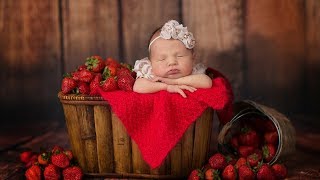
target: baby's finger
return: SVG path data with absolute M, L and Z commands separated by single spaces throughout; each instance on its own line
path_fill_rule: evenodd
M 182 97 L 186 98 L 187 97 L 185 93 L 184 94 L 183 90 L 179 89 L 178 92 Z
M 191 92 L 193 92 L 197 90 L 196 88 L 189 86 L 188 85 L 188 90 Z
M 181 88 L 189 91 L 192 92 L 196 91 L 197 89 L 191 86 L 188 86 L 184 85 L 182 86 L 181 87 Z

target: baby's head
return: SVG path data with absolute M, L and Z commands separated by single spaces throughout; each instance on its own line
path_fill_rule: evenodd
M 153 74 L 157 76 L 175 79 L 189 75 L 192 73 L 194 62 L 194 53 L 193 49 L 195 44 L 195 41 L 192 33 L 188 32 L 187 28 L 177 22 L 178 21 L 171 20 L 162 27 L 156 30 L 151 37 L 149 44 L 149 58 L 151 62 L 152 66 L 152 70 Z

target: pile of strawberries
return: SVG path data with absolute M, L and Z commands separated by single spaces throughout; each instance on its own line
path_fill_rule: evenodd
M 189 180 L 206 179 L 222 179 L 231 180 L 242 179 L 255 180 L 253 179 L 264 180 L 285 179 L 287 176 L 287 169 L 284 164 L 278 163 L 272 165 L 268 162 L 272 161 L 276 153 L 278 145 L 278 133 L 272 121 L 265 117 L 248 117 L 244 119 L 240 119 L 239 124 L 234 129 L 230 129 L 225 137 L 229 137 L 228 143 L 224 144 L 219 150 L 219 152 L 210 157 L 207 164 L 200 169 L 193 170 L 189 176 Z
M 31 151 L 31 150 L 20 153 L 20 161 L 24 163 L 27 169 L 25 173 L 26 180 L 39 180 L 43 179 L 48 180 L 53 180 L 53 179 L 57 180 L 61 179 L 68 180 L 80 180 L 83 178 L 83 174 L 82 169 L 78 166 L 76 161 L 71 150 L 65 150 L 59 146 L 54 146 L 52 149 L 39 153 Z
M 124 63 L 120 63 L 116 60 L 110 57 L 105 60 L 103 60 L 101 56 L 92 56 L 87 58 L 84 64 L 79 66 L 76 70 L 70 73 L 66 74 L 62 80 L 61 85 L 61 90 L 63 94 L 77 94 L 95 96 L 99 96 L 99 88 L 105 91 L 113 91 L 117 90 L 132 91 L 135 78 L 135 74 L 132 70 L 131 65 Z

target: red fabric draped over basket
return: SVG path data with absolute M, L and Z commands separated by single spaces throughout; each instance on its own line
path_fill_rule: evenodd
M 101 96 L 109 103 L 113 111 L 122 122 L 129 135 L 137 144 L 141 152 L 143 159 L 153 168 L 160 166 L 162 162 L 170 151 L 176 144 L 190 125 L 209 107 L 215 109 L 218 113 L 220 121 L 224 124 L 229 121 L 232 115 L 232 107 L 233 95 L 231 87 L 226 78 L 221 73 L 211 68 L 206 69 L 215 75 L 212 81 L 212 88 L 208 89 L 199 89 L 192 93 L 186 90 L 187 98 L 183 98 L 180 94 L 164 91 L 148 94 L 141 94 L 133 92 L 118 91 L 108 92 L 100 91 Z

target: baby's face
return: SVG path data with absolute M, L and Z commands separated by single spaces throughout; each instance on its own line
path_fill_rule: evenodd
M 159 37 L 151 46 L 151 51 L 150 58 L 152 66 L 152 73 L 157 76 L 162 77 L 174 79 L 183 77 L 191 74 L 193 67 L 193 54 L 191 50 L 187 49 L 181 41 L 172 39 L 168 40 L 163 39 Z

